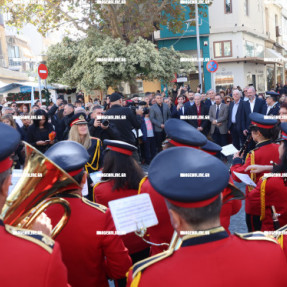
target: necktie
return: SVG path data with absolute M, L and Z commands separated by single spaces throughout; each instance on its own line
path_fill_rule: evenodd
M 217 109 L 216 112 L 216 119 L 218 119 L 219 113 L 219 105 L 217 105 L 216 108 Z

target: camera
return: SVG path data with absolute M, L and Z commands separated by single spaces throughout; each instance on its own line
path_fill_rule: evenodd
M 108 127 L 109 125 L 109 120 L 105 119 L 104 119 L 99 122 L 101 122 L 103 126 Z

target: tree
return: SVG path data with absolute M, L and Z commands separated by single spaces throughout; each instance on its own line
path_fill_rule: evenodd
M 173 49 L 163 48 L 158 50 L 153 43 L 142 38 L 140 38 L 134 43 L 127 45 L 125 41 L 120 39 L 114 39 L 107 36 L 100 35 L 97 37 L 88 37 L 80 41 L 76 41 L 66 38 L 60 43 L 50 47 L 47 54 L 48 57 L 47 64 L 49 71 L 49 82 L 55 82 L 74 87 L 88 91 L 99 89 L 105 90 L 109 87 L 117 88 L 122 81 L 131 83 L 137 78 L 144 80 L 150 80 L 159 79 L 166 83 L 170 82 L 174 77 L 174 73 L 179 73 L 183 71 L 188 72 L 194 67 L 190 62 L 181 62 L 180 58 L 187 58 L 187 56 L 178 52 Z M 108 59 L 107 62 L 102 60 Z
M 92 31 L 96 31 L 114 38 L 120 38 L 128 43 L 137 41 L 138 37 L 149 38 L 154 30 L 159 30 L 160 25 L 167 25 L 172 32 L 177 33 L 183 32 L 186 8 L 190 7 L 190 17 L 194 19 L 194 5 L 181 5 L 179 0 L 160 0 L 156 1 L 146 0 L 111 0 L 114 1 L 126 1 L 126 4 L 96 4 L 102 1 L 109 1 L 107 0 L 26 0 L 18 1 L 22 4 L 13 3 L 13 0 L 0 0 L 5 3 L 1 9 L 10 14 L 10 19 L 7 23 L 18 27 L 22 27 L 24 23 L 30 23 L 36 26 L 39 32 L 44 35 L 52 29 L 56 29 L 65 24 L 74 25 L 75 28 L 85 34 Z M 202 15 L 206 17 L 206 12 L 201 10 Z M 199 5 L 199 8 L 206 8 L 206 5 Z

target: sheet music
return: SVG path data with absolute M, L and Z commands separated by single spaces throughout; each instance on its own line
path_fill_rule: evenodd
M 226 156 L 233 155 L 237 152 L 239 151 L 232 145 L 234 144 L 228 144 L 230 145 L 223 146 L 222 149 L 221 153 Z
M 158 224 L 158 220 L 155 213 L 149 194 L 141 194 L 133 196 L 115 200 L 109 202 L 109 207 L 111 211 L 112 216 L 114 220 L 115 226 L 118 232 L 129 233 L 136 231 L 139 228 L 143 227 L 147 228 Z
M 247 185 L 249 185 L 255 187 L 256 187 L 256 185 L 254 181 L 252 181 L 252 180 L 248 174 L 243 174 L 235 172 L 234 173 L 241 181 Z
M 94 172 L 89 174 L 91 179 L 92 179 L 93 183 L 95 184 L 101 181 L 102 173 L 102 171 L 96 171 L 98 172 Z

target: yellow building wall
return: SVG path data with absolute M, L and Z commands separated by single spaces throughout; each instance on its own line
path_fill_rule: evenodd
M 160 81 L 156 80 L 152 81 L 143 81 L 143 89 L 144 93 L 149 92 L 156 92 L 156 90 L 161 90 L 161 86 Z

